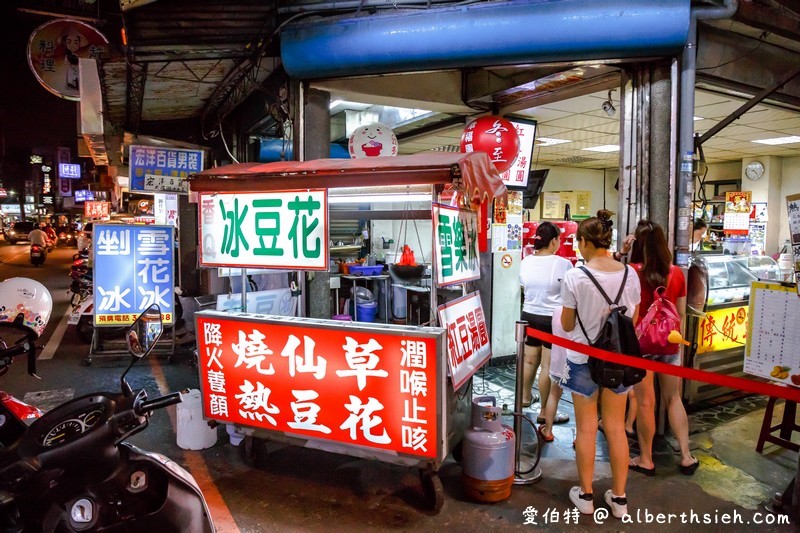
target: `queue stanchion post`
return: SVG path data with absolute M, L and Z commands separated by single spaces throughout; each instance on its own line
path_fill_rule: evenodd
M 538 460 L 532 461 L 527 457 L 522 457 L 521 450 L 523 417 L 527 418 L 522 412 L 523 394 L 524 396 L 523 386 L 524 356 L 527 321 L 517 321 L 515 329 L 516 350 L 516 373 L 514 407 L 514 419 L 513 428 L 515 435 L 515 475 L 514 484 L 532 484 L 542 480 L 542 472 L 538 465 Z M 537 442 L 537 456 L 541 452 L 541 443 L 535 425 L 528 419 L 534 431 L 534 437 Z

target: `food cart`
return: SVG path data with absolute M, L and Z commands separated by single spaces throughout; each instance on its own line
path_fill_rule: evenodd
M 200 380 L 205 418 L 233 425 L 246 437 L 240 448 L 246 460 L 253 460 L 264 439 L 418 468 L 427 505 L 438 512 L 443 503 L 443 490 L 437 471 L 447 455 L 461 442 L 471 412 L 471 374 L 492 356 L 477 293 L 467 296 L 464 284 L 459 296 L 479 305 L 450 307 L 467 309 L 455 324 L 437 323 L 437 285 L 442 287 L 441 258 L 431 264 L 430 302 L 431 318 L 425 325 L 415 326 L 336 321 L 329 316 L 288 317 L 211 311 L 196 312 Z M 191 194 L 197 194 L 200 231 L 199 255 L 201 266 L 218 267 L 289 269 L 320 272 L 329 269 L 328 194 L 344 194 L 380 184 L 382 195 L 390 188 L 425 187 L 434 203 L 445 193 L 453 202 L 474 207 L 505 194 L 505 186 L 485 153 L 454 154 L 433 152 L 409 156 L 230 165 L 205 171 L 190 177 Z

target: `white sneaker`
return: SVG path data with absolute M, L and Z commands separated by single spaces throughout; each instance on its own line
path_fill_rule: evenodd
M 617 496 L 613 495 L 611 489 L 610 489 L 605 492 L 604 498 L 609 507 L 614 517 L 622 519 L 621 518 L 628 514 L 627 505 L 627 498 L 624 496 Z
M 572 502 L 581 514 L 594 514 L 593 493 L 582 493 L 579 486 L 573 486 L 569 492 L 569 497 Z

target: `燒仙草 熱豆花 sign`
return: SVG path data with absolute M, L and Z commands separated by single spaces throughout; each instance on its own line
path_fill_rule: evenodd
M 94 326 L 116 326 L 132 324 L 140 313 L 153 304 L 159 305 L 164 323 L 168 326 L 174 322 L 174 251 L 173 228 L 169 226 L 141 225 L 94 224 L 92 241 L 94 264 Z
M 435 230 L 434 255 L 437 267 L 436 286 L 445 286 L 480 279 L 480 266 L 477 237 L 478 229 L 477 215 L 474 211 L 465 210 L 434 203 L 432 207 L 432 214 Z
M 327 270 L 329 257 L 327 191 L 323 189 L 261 193 L 203 193 L 200 197 L 199 217 L 200 221 L 200 265 L 213 267 L 244 267 L 303 270 Z
M 203 151 L 174 148 L 131 145 L 129 155 L 130 191 L 187 193 L 186 180 L 189 175 L 197 173 L 203 170 Z
M 442 455 L 441 421 L 444 366 L 441 354 L 443 331 L 438 328 L 402 330 L 387 327 L 377 330 L 330 327 L 308 319 L 296 318 L 288 320 L 251 316 L 234 316 L 216 312 L 204 311 L 196 315 L 198 355 L 205 416 L 218 421 L 274 431 L 420 458 L 436 458 Z

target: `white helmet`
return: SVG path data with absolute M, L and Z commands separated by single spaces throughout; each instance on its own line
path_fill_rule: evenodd
M 21 324 L 34 330 L 40 337 L 43 333 L 49 320 L 52 310 L 52 298 L 46 287 L 39 282 L 28 278 L 15 277 L 7 279 L 0 283 L 0 322 L 15 322 L 21 314 Z

